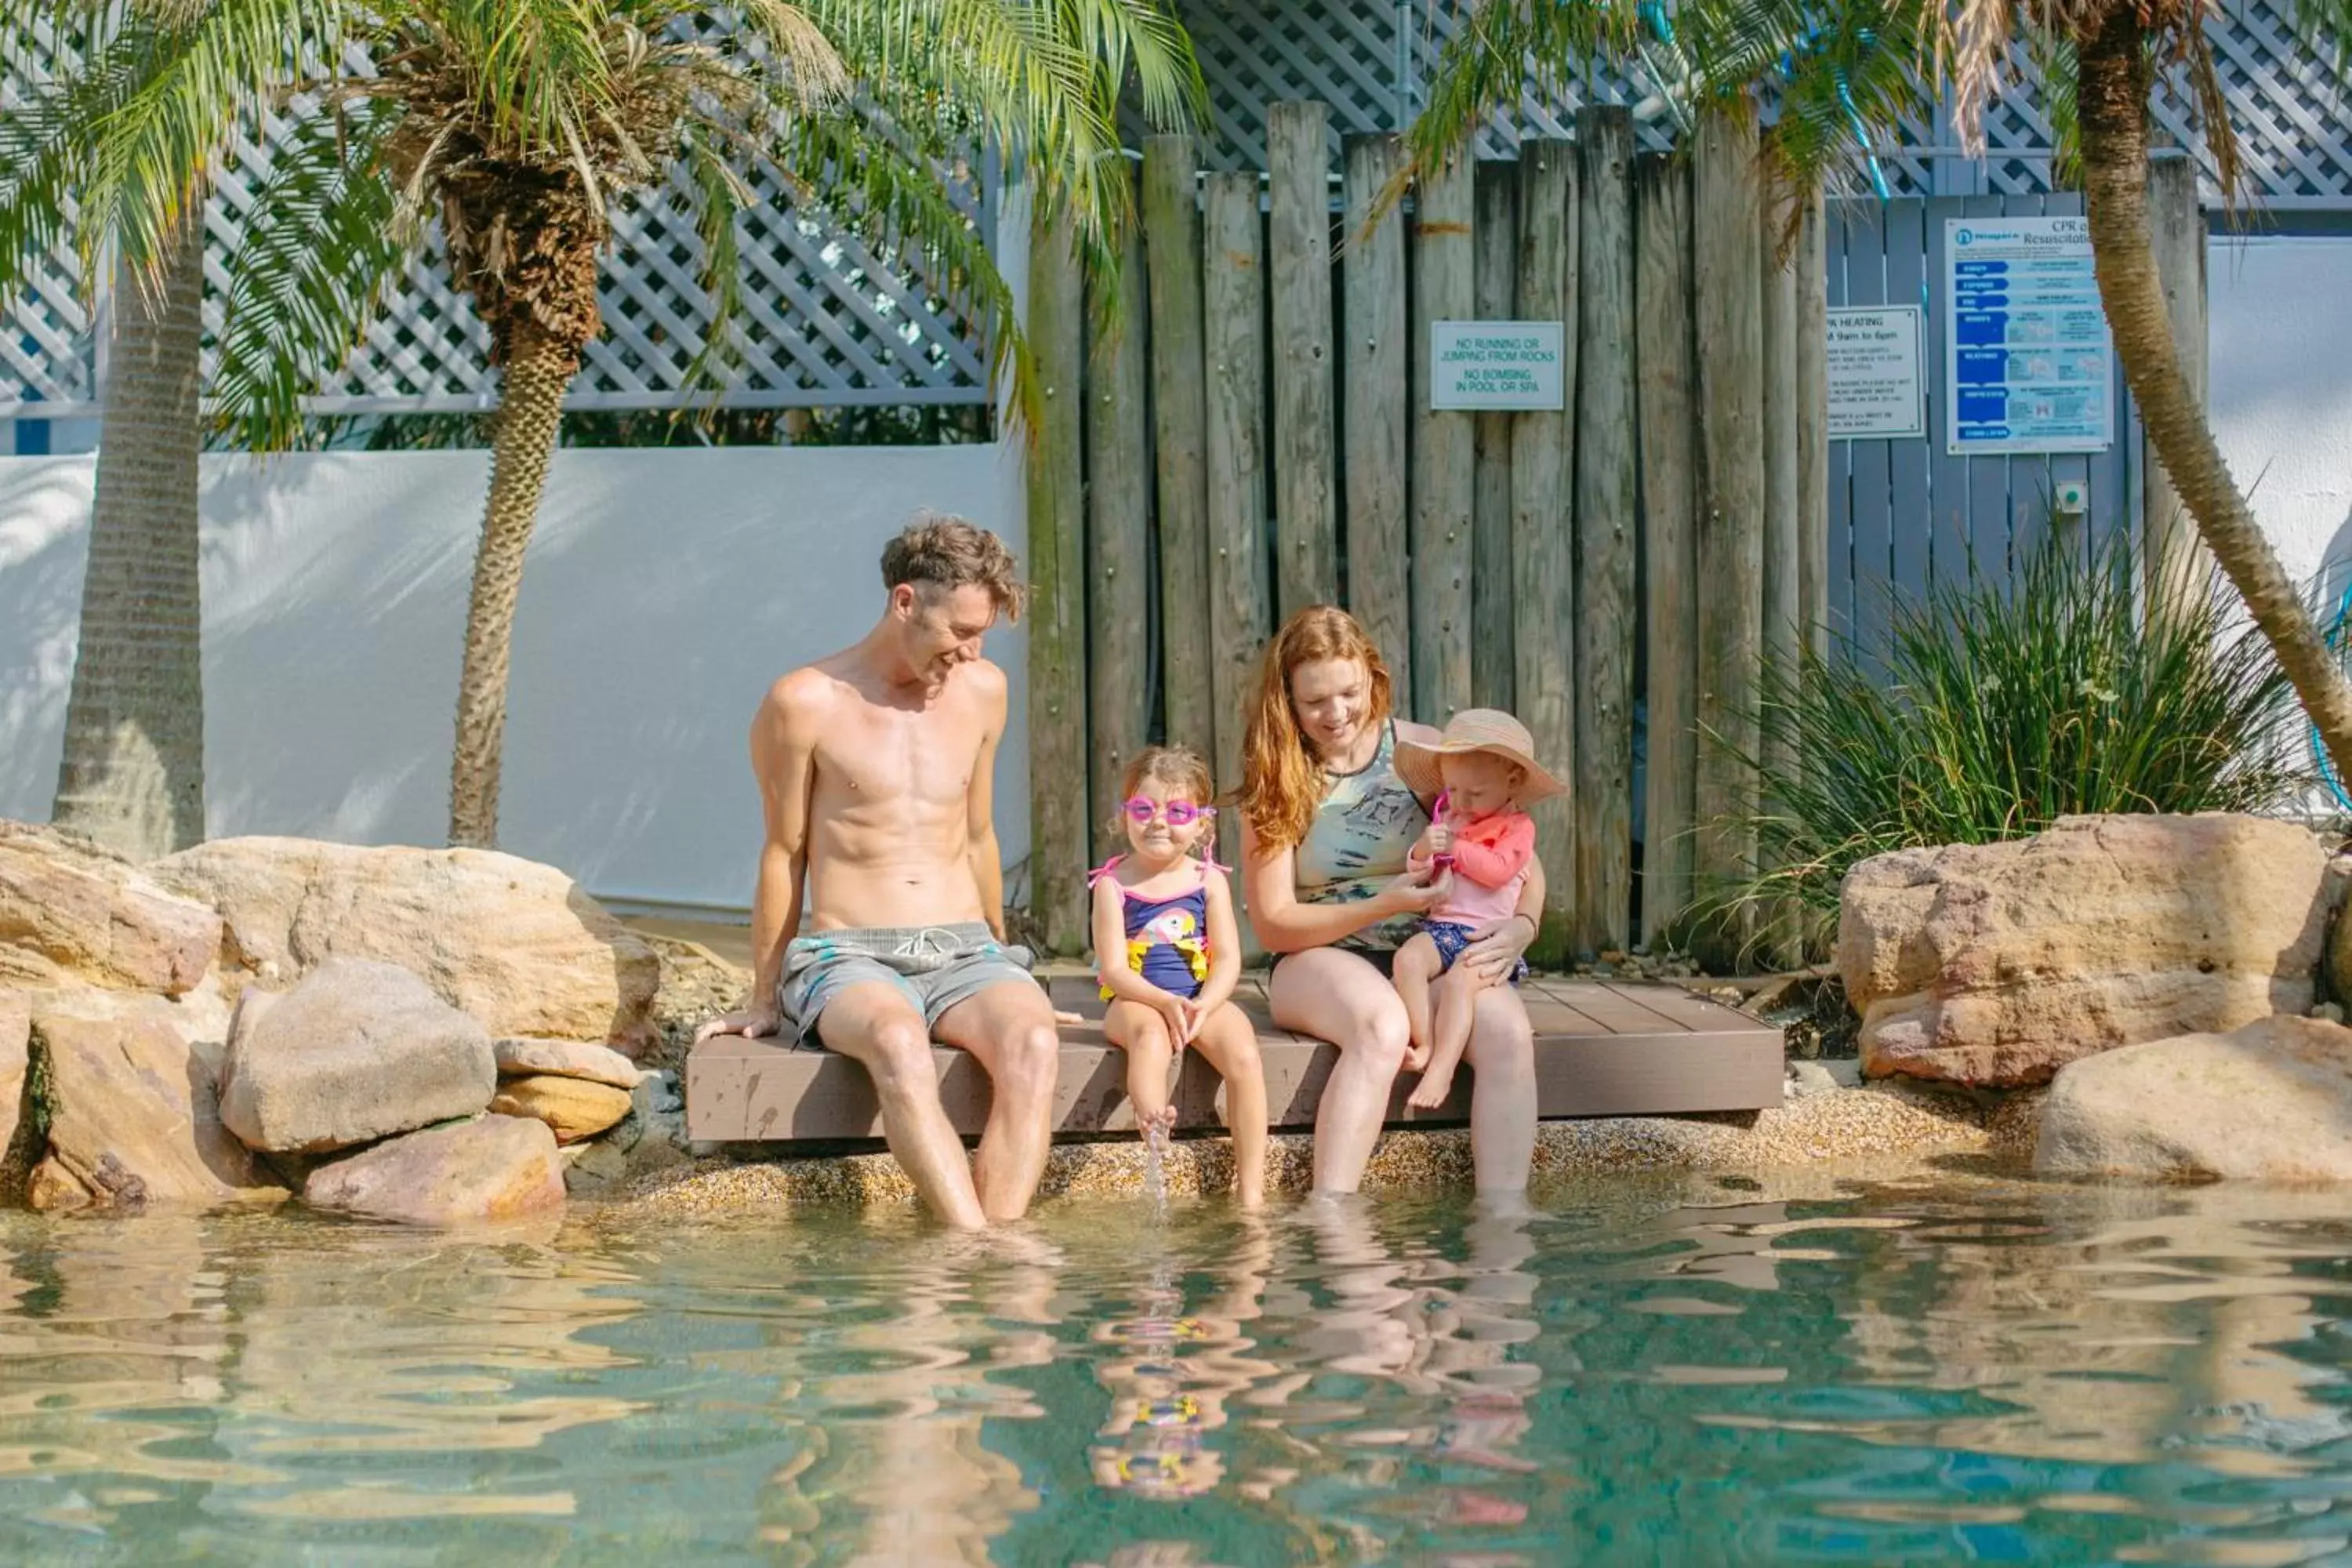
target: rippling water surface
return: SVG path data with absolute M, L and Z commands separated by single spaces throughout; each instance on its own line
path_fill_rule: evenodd
M 1015 1237 L 961 1242 L 903 1217 L 630 1226 L 583 1220 L 462 1240 L 271 1216 L 56 1223 L 0 1217 L 0 1561 L 36 1563 L 669 1563 L 1126 1564 L 1927 1562 L 2278 1563 L 2352 1559 L 2352 1205 L 2329 1194 L 2048 1188 L 1958 1180 L 1939 1186 L 1815 1184 L 1802 1194 L 1704 1180 L 1551 1189 L 1519 1216 L 1452 1201 L 1285 1208 L 1254 1224 L 1222 1207 L 1059 1203 Z

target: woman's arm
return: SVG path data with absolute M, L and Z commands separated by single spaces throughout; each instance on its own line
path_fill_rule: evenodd
M 1481 928 L 1458 962 L 1492 979 L 1509 973 L 1539 932 L 1546 891 L 1545 871 L 1540 857 L 1531 857 L 1528 864 L 1528 879 L 1513 913 Z
M 1296 894 L 1295 847 L 1286 847 L 1261 856 L 1254 829 L 1244 823 L 1242 868 L 1251 922 L 1261 946 L 1276 955 L 1325 946 L 1398 914 L 1423 911 L 1434 906 L 1447 889 L 1444 878 L 1423 885 L 1415 883 L 1409 874 L 1398 877 L 1370 900 L 1331 904 L 1303 903 Z
M 1207 929 L 1210 958 L 1209 973 L 1195 1001 L 1198 1013 L 1204 1017 L 1232 997 L 1242 971 L 1241 945 L 1229 881 L 1223 875 L 1211 870 L 1204 876 Z

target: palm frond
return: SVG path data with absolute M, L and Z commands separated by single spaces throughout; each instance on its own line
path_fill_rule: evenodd
M 871 135 L 846 116 L 807 119 L 793 125 L 776 153 L 780 172 L 795 191 L 798 206 L 863 237 L 908 272 L 929 279 L 984 336 L 991 385 L 1002 385 L 1010 374 L 1017 420 L 1034 430 L 1043 404 L 1034 363 L 1011 289 L 995 265 L 987 237 L 974 218 L 952 199 L 936 164 L 912 156 L 887 138 Z
M 227 306 L 212 385 L 215 424 L 246 447 L 266 450 L 289 444 L 301 431 L 301 397 L 341 366 L 414 252 L 420 230 L 400 214 L 402 195 L 379 153 L 404 113 L 397 103 L 365 103 L 347 117 L 319 113 L 305 117 L 277 152 L 268 178 L 244 218 L 242 239 L 231 260 Z
M 387 14 L 394 36 L 404 32 L 426 59 L 458 70 L 478 131 L 500 154 L 519 160 L 562 154 L 568 127 L 573 134 L 600 101 L 610 99 L 614 63 L 604 37 L 615 7 L 603 0 L 405 0 Z
M 77 193 L 89 188 L 89 128 L 111 116 L 135 89 L 141 72 L 141 41 L 117 37 L 98 44 L 93 57 L 63 75 L 11 77 L 14 100 L 0 116 L 0 302 L 13 298 L 39 270 L 73 220 Z M 84 289 L 94 289 L 97 245 L 82 246 Z
M 122 35 L 135 66 L 124 100 L 87 131 L 95 132 L 86 184 L 79 195 L 85 251 L 110 237 L 135 264 L 162 254 L 165 241 L 201 197 L 207 171 L 234 124 L 300 86 L 311 63 L 341 61 L 346 7 L 336 0 L 209 0 L 183 25 L 165 25 L 133 14 Z
M 1867 178 L 1877 147 L 1907 121 L 1927 119 L 1934 102 L 1935 58 L 1941 47 L 1941 14 L 1907 0 L 1867 0 L 1817 15 L 1778 0 L 1769 6 L 1745 6 L 1749 18 L 1726 17 L 1722 24 L 1730 44 L 1709 60 L 1705 72 L 1718 96 L 1751 80 L 1778 79 L 1780 112 L 1765 141 L 1767 154 L 1784 180 L 1801 192 L 1819 188 L 1838 173 Z
M 741 259 L 737 231 L 738 214 L 757 204 L 758 195 L 729 162 L 723 145 L 690 128 L 679 144 L 687 186 L 692 194 L 696 228 L 702 245 L 703 261 L 698 281 L 711 309 L 702 344 L 687 369 L 684 390 L 690 395 L 705 388 L 718 390 L 741 361 L 741 342 L 737 326 L 741 311 Z
M 2077 114 L 2077 62 L 2073 37 L 2033 27 L 2026 31 L 2026 47 L 2041 83 L 2039 106 L 2052 132 L 2052 184 L 2059 188 L 2072 188 L 2079 184 L 2080 139 Z
M 1094 276 L 1115 272 L 1118 243 L 1133 216 L 1132 188 L 1116 123 L 1118 90 L 1129 73 L 1139 79 L 1147 112 L 1159 129 L 1182 129 L 1205 111 L 1206 91 L 1182 30 L 1155 0 L 899 0 L 884 6 L 859 0 L 810 0 L 810 10 L 835 41 L 865 98 L 896 121 L 908 116 L 933 125 L 959 119 L 972 138 L 994 140 L 1028 176 L 1044 205 L 1068 211 Z
M 1581 86 L 1581 76 L 1591 62 L 1633 55 L 1642 24 L 1636 0 L 1591 0 L 1590 4 L 1566 5 L 1546 0 L 1476 0 L 1463 9 L 1426 90 L 1424 106 L 1405 132 L 1406 166 L 1372 204 L 1370 221 L 1376 224 L 1414 182 L 1463 147 L 1492 114 L 1518 108 L 1525 94 Z

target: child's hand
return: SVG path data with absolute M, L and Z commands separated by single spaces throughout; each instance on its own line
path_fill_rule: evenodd
M 1448 822 L 1433 822 L 1423 836 L 1432 855 L 1443 856 L 1452 852 L 1455 830 Z

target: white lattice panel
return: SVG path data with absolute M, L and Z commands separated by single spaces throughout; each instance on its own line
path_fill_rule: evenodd
M 1396 129 L 1407 121 L 1468 0 L 1322 0 L 1322 4 L 1286 4 L 1281 0 L 1184 0 L 1179 9 L 1193 35 L 1211 97 L 1212 124 L 1202 155 L 1213 168 L 1263 168 L 1267 104 L 1309 98 L 1329 104 L 1335 168 L 1343 134 Z M 2347 129 L 2347 84 L 2309 50 L 2294 47 L 2292 31 L 2271 0 L 2225 5 L 2210 28 L 2247 169 L 2246 195 L 2272 202 L 2352 205 L 2352 130 Z M 2051 189 L 2050 132 L 2032 64 L 2021 47 L 2011 59 L 2018 79 L 1988 110 L 1983 183 L 1996 193 L 2032 194 Z M 1956 156 L 1948 133 L 1923 116 L 1876 150 L 1894 195 L 1929 193 L 1934 162 Z M 1524 93 L 1514 115 L 1498 115 L 1479 140 L 1482 156 L 1511 156 L 1520 133 L 1566 134 L 1585 90 L 1571 83 L 1557 94 Z M 1636 77 L 1601 70 L 1589 87 L 1601 101 L 1638 101 L 1648 89 Z M 2200 148 L 2184 100 L 2174 93 L 2158 99 L 2157 116 L 2183 145 Z M 1667 145 L 1664 122 L 1653 121 L 1640 130 L 1645 146 Z M 2208 195 L 2217 197 L 2207 157 Z
M 740 363 L 718 402 L 731 406 L 881 405 L 986 401 L 984 348 L 972 324 L 911 268 L 796 211 L 782 184 L 764 173 L 751 181 L 764 203 L 738 217 L 745 274 L 736 330 Z M 679 185 L 620 212 L 599 292 L 606 332 L 591 349 L 568 407 L 668 407 L 687 400 L 688 374 L 710 327 L 710 305 L 698 281 L 703 251 Z M 486 332 L 467 299 L 451 286 L 436 239 L 349 362 L 310 403 L 315 413 L 457 411 L 486 406 L 496 399 Z M 79 297 L 70 249 L 63 245 L 24 297 L 8 306 L 0 353 L 0 416 L 88 412 L 96 395 L 89 314 Z M 265 185 L 272 149 L 289 130 L 276 121 L 225 159 L 206 211 L 207 341 L 222 325 L 230 257 L 245 216 Z M 980 190 L 967 184 L 956 195 L 976 225 L 993 221 Z
M 977 401 L 985 397 L 983 357 L 971 325 L 909 269 L 794 213 L 782 191 L 764 189 L 770 204 L 743 217 L 743 367 L 720 402 L 739 405 Z M 1335 169 L 1346 134 L 1394 129 L 1409 121 L 1464 0 L 1183 0 L 1211 97 L 1203 159 L 1214 168 L 1263 168 L 1267 105 L 1307 98 L 1328 103 Z M 2245 161 L 2247 196 L 2273 205 L 2352 206 L 2352 144 L 2345 80 L 2296 43 L 2273 0 L 2232 5 L 2211 24 L 2218 65 Z M 709 318 L 696 276 L 699 243 L 677 203 L 649 200 L 622 219 L 603 289 L 608 333 L 593 348 L 573 400 L 576 406 L 675 405 Z M 322 412 L 477 408 L 493 395 L 482 329 L 436 259 L 425 263 L 316 405 Z M 69 411 L 96 396 L 89 312 L 77 294 L 71 257 L 62 247 L 27 292 L 0 311 L 0 414 Z M 2031 66 L 2021 52 L 2012 63 L 2021 79 L 1989 108 L 1983 181 L 1993 192 L 2023 195 L 2050 189 L 2049 130 Z M 1604 101 L 1638 101 L 1647 86 L 1602 72 L 1555 93 L 1525 92 L 1515 113 L 1497 115 L 1479 140 L 1483 156 L 1510 156 L 1521 133 L 1566 134 L 1587 89 Z M 208 216 L 213 279 L 268 164 L 268 138 L 236 149 Z M 1952 158 L 1948 132 L 1923 121 L 1878 151 L 1894 194 L 1929 193 L 1937 162 Z M 2210 161 L 2181 94 L 2160 95 L 2156 116 L 2181 142 Z M 1665 124 L 1643 125 L 1644 145 L 1666 145 Z
M 43 265 L 34 270 L 31 284 L 19 297 L 0 306 L 0 417 L 12 403 L 88 404 L 95 395 L 96 379 L 91 350 L 91 314 L 78 286 L 77 264 L 68 237 L 61 237 Z M 0 115 L 14 111 L 21 100 L 21 83 L 0 76 Z M 46 43 L 54 37 L 44 24 L 34 23 L 35 31 Z

